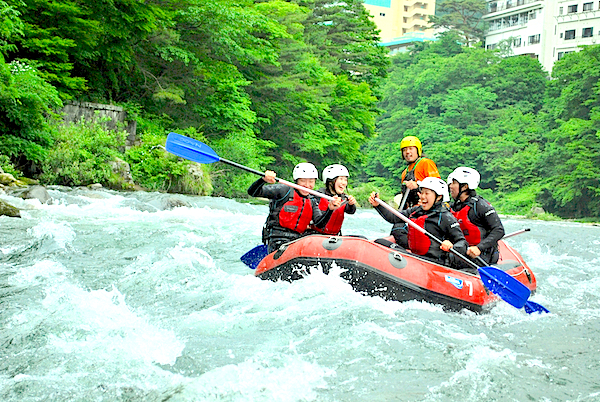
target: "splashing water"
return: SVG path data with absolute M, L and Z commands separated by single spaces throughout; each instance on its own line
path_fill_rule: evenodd
M 6 196 L 1 197 L 23 209 L 21 219 L 0 217 L 0 401 L 101 401 L 449 401 L 482 400 L 589 401 L 600 400 L 598 352 L 600 333 L 600 274 L 600 227 L 573 223 L 503 219 L 507 233 L 529 226 L 532 231 L 506 240 L 525 258 L 538 280 L 538 291 L 532 298 L 550 309 L 552 314 L 530 315 L 500 302 L 487 314 L 444 312 L 440 306 L 414 301 L 400 303 L 359 295 L 336 274 L 337 266 L 328 276 L 318 271 L 295 283 L 261 281 L 238 258 L 258 243 L 268 207 L 221 198 L 176 196 L 192 206 L 164 210 L 165 200 L 173 195 L 58 188 L 50 191 L 54 201 L 50 206 Z M 373 239 L 389 233 L 390 226 L 369 208 L 345 219 L 344 234 L 361 234 Z

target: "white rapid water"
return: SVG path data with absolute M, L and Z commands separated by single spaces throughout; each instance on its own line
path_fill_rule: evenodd
M 454 401 L 477 400 L 518 401 L 600 401 L 600 365 L 598 361 L 600 330 L 600 227 L 573 223 L 503 219 L 508 233 L 529 226 L 532 231 L 507 240 L 520 252 L 538 278 L 538 291 L 532 299 L 550 309 L 551 315 L 528 315 L 502 302 L 486 314 L 444 312 L 440 306 L 418 302 L 393 302 L 357 294 L 339 276 L 316 273 L 294 283 L 261 281 L 238 258 L 258 243 L 268 207 L 219 198 L 174 196 L 192 205 L 164 211 L 164 201 L 174 195 L 59 188 L 49 191 L 55 201 L 50 206 L 6 196 L 2 198 L 24 209 L 21 219 L 0 217 L 0 401 Z M 389 232 L 389 225 L 370 209 L 362 209 L 345 221 L 344 232 L 375 238 Z

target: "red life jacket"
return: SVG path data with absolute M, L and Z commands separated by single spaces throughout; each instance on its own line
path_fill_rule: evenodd
M 429 250 L 431 246 L 431 241 L 428 236 L 422 233 L 416 229 L 409 225 L 408 230 L 408 248 L 414 253 L 420 255 L 425 255 Z M 425 221 L 428 215 L 423 215 L 418 218 L 410 218 L 414 223 L 424 229 Z
M 462 231 L 470 247 L 478 245 L 481 241 L 481 233 L 480 228 L 471 222 L 468 217 L 468 213 L 471 209 L 471 205 L 467 205 L 457 212 L 452 211 L 453 215 L 455 216 L 459 223 Z
M 309 198 L 300 196 L 295 190 L 293 193 L 293 197 L 284 204 L 279 212 L 279 224 L 283 227 L 297 232 L 302 233 L 306 230 L 311 221 L 313 216 L 311 202 Z
M 328 222 L 324 228 L 320 229 L 313 225 L 311 228 L 320 233 L 334 235 L 338 235 L 341 231 L 342 224 L 344 220 L 344 214 L 345 208 L 347 204 L 344 204 L 333 212 Z M 322 197 L 319 204 L 319 209 L 322 211 L 326 211 L 328 207 L 329 202 L 330 201 Z

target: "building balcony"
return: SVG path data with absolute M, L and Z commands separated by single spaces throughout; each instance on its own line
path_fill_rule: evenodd
M 582 21 L 584 20 L 600 18 L 600 10 L 588 10 L 574 13 L 570 13 L 559 15 L 555 17 L 558 23 L 561 23 L 575 21 Z
M 509 30 L 517 29 L 522 28 L 527 26 L 528 22 L 524 21 L 525 22 L 511 23 L 507 23 L 503 24 L 495 25 L 494 26 L 490 25 L 487 32 L 492 34 L 492 32 L 497 33 L 498 31 Z
M 425 6 L 427 6 L 428 3 L 422 0 L 409 0 L 404 2 L 404 7 L 414 7 L 423 8 L 423 4 Z
M 485 20 L 493 19 L 506 14 L 507 15 L 521 12 L 536 8 L 542 8 L 544 5 L 544 0 L 511 0 L 513 1 L 495 2 L 488 3 L 488 13 L 482 17 Z
M 429 6 L 428 3 L 417 2 L 412 5 L 405 5 L 403 10 L 405 14 L 410 14 L 415 12 L 430 14 L 434 14 L 435 11 L 434 8 Z
M 576 35 L 566 36 L 559 38 L 558 42 L 558 46 L 565 46 L 576 47 L 582 45 L 590 45 L 598 43 L 600 40 L 600 32 L 591 35 L 583 36 L 580 32 Z

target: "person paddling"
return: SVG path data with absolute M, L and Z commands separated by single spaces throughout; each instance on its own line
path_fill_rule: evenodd
M 420 205 L 415 206 L 399 212 L 442 241 L 441 246 L 434 242 L 426 235 L 407 225 L 398 217 L 383 207 L 375 199 L 379 194 L 373 191 L 369 198 L 369 202 L 385 220 L 391 223 L 402 223 L 407 226 L 406 235 L 398 244 L 416 254 L 438 262 L 459 268 L 459 264 L 447 253 L 452 247 L 458 252 L 464 254 L 467 248 L 467 242 L 456 219 L 443 203 L 449 200 L 447 185 L 441 178 L 428 177 L 418 183 L 419 189 Z
M 324 228 L 335 209 L 339 208 L 342 201 L 340 197 L 334 197 L 333 201 L 329 201 L 327 210 L 323 211 L 319 210 L 319 200 L 305 191 L 293 189 L 283 184 L 275 184 L 276 172 L 267 170 L 263 177 L 254 182 L 248 189 L 248 195 L 255 197 L 264 197 L 269 199 L 269 214 L 263 229 L 263 243 L 267 244 L 269 253 L 275 251 L 283 244 L 298 239 L 304 235 L 311 222 L 318 228 Z M 311 190 L 314 188 L 318 174 L 316 167 L 310 163 L 299 163 L 294 167 L 293 176 L 295 183 Z M 265 186 L 266 182 L 272 185 Z
M 310 229 L 315 233 L 331 235 L 341 235 L 341 230 L 345 215 L 345 213 L 352 214 L 356 213 L 356 201 L 354 197 L 345 193 L 348 183 L 349 173 L 347 168 L 340 164 L 334 164 L 326 167 L 322 173 L 322 179 L 326 186 L 318 190 L 320 192 L 330 196 L 339 196 L 343 201 L 341 206 L 333 212 L 331 217 L 325 227 L 319 228 L 313 224 Z M 328 209 L 329 201 L 323 197 L 319 204 L 319 209 L 325 211 Z
M 451 207 L 451 211 L 458 221 L 468 243 L 467 255 L 472 258 L 481 257 L 487 264 L 494 264 L 499 260 L 498 241 L 504 236 L 505 232 L 502 222 L 492 205 L 486 200 L 476 194 L 480 181 L 480 175 L 477 170 L 467 167 L 457 167 L 448 177 L 447 181 L 451 194 L 455 201 Z

